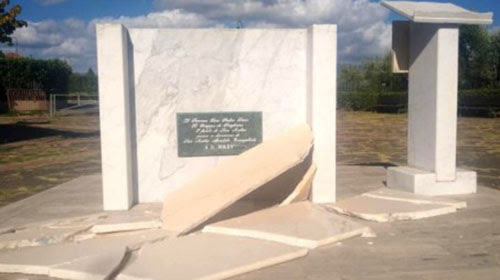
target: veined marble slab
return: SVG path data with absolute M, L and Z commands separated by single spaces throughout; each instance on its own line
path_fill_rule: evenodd
M 210 169 L 218 163 L 221 157 L 205 157 L 177 158 L 176 112 L 187 112 L 261 111 L 263 115 L 263 133 L 264 141 L 274 136 L 287 128 L 306 121 L 307 63 L 307 29 L 250 29 L 246 30 L 218 29 L 129 29 L 130 41 L 129 52 L 133 58 L 133 69 L 135 101 L 135 117 L 137 148 L 138 190 L 138 202 L 152 202 L 161 201 L 167 192 L 173 191 L 194 176 Z
M 176 118 L 177 113 L 230 112 L 262 112 L 263 141 L 270 139 L 289 128 L 305 122 L 312 127 L 316 137 L 314 144 L 316 152 L 313 157 L 318 166 L 311 194 L 312 200 L 317 203 L 335 202 L 335 130 L 337 27 L 333 25 L 313 25 L 306 29 L 128 29 L 119 24 L 104 24 L 97 24 L 99 70 L 101 99 L 101 135 L 103 178 L 104 210 L 126 210 L 136 203 L 158 202 L 192 178 L 216 166 L 222 157 L 213 156 L 195 157 L 178 157 Z

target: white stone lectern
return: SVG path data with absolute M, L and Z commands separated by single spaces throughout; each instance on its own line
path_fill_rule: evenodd
M 382 5 L 411 20 L 393 23 L 393 68 L 395 72 L 409 72 L 408 137 L 408 166 L 389 168 L 387 174 L 387 184 L 389 188 L 405 190 L 410 192 L 427 195 L 448 195 L 476 193 L 476 172 L 456 168 L 458 64 L 459 24 L 492 24 L 493 13 L 476 13 L 448 3 L 411 2 L 407 1 L 383 1 Z

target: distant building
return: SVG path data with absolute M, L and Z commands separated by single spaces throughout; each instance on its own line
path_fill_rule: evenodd
M 23 57 L 20 54 L 16 53 L 6 53 L 5 56 L 6 59 L 19 59 Z

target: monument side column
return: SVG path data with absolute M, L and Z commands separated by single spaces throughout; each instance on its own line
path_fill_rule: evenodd
M 317 172 L 314 179 L 311 196 L 314 203 L 328 203 L 335 202 L 336 198 L 336 89 L 337 55 L 337 25 L 313 25 L 308 30 L 308 61 L 307 120 L 313 131 L 314 135 L 314 143 L 313 160 L 318 166 Z
M 458 26 L 444 24 L 412 23 L 410 25 L 410 50 L 408 132 L 408 165 L 417 168 L 435 173 L 437 181 L 454 181 L 456 177 L 456 152 L 458 68 Z
M 128 49 L 127 30 L 120 24 L 97 24 L 97 35 L 98 71 L 99 79 L 99 101 L 101 144 L 103 203 L 104 210 L 127 210 L 133 205 L 133 190 L 131 138 L 129 105 L 130 93 L 128 66 Z

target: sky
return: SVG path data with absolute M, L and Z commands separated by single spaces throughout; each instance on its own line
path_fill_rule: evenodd
M 24 9 L 18 18 L 28 22 L 28 27 L 19 29 L 13 34 L 15 46 L 9 47 L 4 46 L 0 47 L 5 52 L 15 52 L 16 48 L 21 55 L 36 58 L 57 58 L 65 60 L 70 64 L 75 72 L 84 72 L 91 68 L 96 70 L 95 24 L 101 22 L 110 22 L 123 23 L 126 27 L 145 28 L 163 27 L 168 28 L 200 28 L 223 27 L 233 28 L 240 20 L 245 28 L 296 28 L 305 27 L 315 23 L 323 23 L 338 24 L 339 64 L 358 63 L 365 58 L 384 55 L 389 49 L 391 42 L 391 21 L 402 18 L 383 7 L 376 0 L 11 0 L 11 6 L 18 4 Z M 435 0 L 435 2 L 450 2 L 474 11 L 485 12 L 491 11 L 500 16 L 500 0 Z M 490 28 L 500 27 L 499 17 Z

